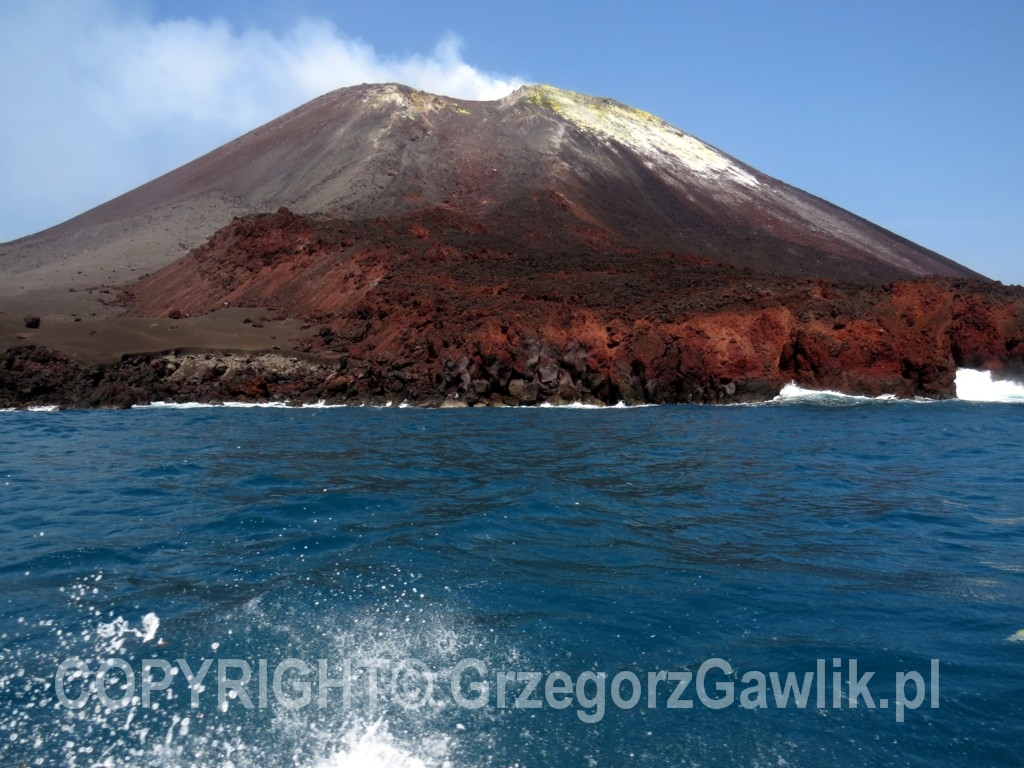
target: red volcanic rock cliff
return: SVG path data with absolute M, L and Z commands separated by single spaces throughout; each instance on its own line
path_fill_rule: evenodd
M 931 278 L 872 285 L 775 277 L 690 256 L 596 242 L 551 200 L 534 205 L 548 227 L 528 229 L 527 221 L 465 220 L 444 210 L 368 221 L 316 220 L 283 211 L 234 221 L 189 257 L 134 284 L 125 298 L 134 313 L 163 317 L 170 312 L 201 315 L 224 305 L 266 307 L 317 326 L 304 347 L 311 353 L 338 353 L 340 361 L 324 392 L 326 396 L 427 400 L 440 398 L 513 403 L 594 399 L 604 402 L 727 402 L 770 398 L 787 382 L 857 394 L 950 397 L 958 365 L 1018 374 L 1024 371 L 1024 291 L 980 280 Z

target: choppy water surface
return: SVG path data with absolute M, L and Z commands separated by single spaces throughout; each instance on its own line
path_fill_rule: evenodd
M 1024 714 L 1024 510 L 1021 506 L 1024 411 L 1017 405 L 796 399 L 762 407 L 418 411 L 414 409 L 135 409 L 129 412 L 0 413 L 0 702 L 0 764 L 7 766 L 620 766 L 1020 765 Z M 813 674 L 804 707 L 776 701 L 773 671 L 780 685 Z M 101 662 L 123 664 L 106 675 L 107 704 L 88 688 Z M 143 661 L 174 669 L 165 690 L 157 690 L 164 667 L 148 672 L 154 688 L 143 701 Z M 179 658 L 196 674 L 205 659 L 213 660 L 205 681 L 190 691 Z M 533 671 L 541 677 L 530 706 L 515 706 Z M 693 708 L 669 708 L 672 691 L 687 672 L 694 677 L 677 700 Z M 848 681 L 853 661 L 874 707 Z M 498 705 L 499 674 L 512 674 L 504 705 Z M 458 705 L 451 692 L 454 669 L 463 699 L 478 708 Z M 905 707 L 897 707 L 897 675 L 902 675 Z M 351 664 L 350 689 L 341 685 L 345 661 Z M 423 673 L 434 675 L 427 702 Z M 322 686 L 320 662 L 335 687 Z M 70 705 L 58 702 L 55 678 Z

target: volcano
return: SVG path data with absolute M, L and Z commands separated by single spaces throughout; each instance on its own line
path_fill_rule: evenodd
M 163 266 L 202 242 L 234 216 L 273 211 L 283 205 L 296 212 L 361 220 L 440 208 L 477 220 L 535 220 L 537 229 L 546 229 L 544 203 L 562 205 L 594 238 L 612 238 L 626 247 L 661 248 L 774 274 L 878 282 L 929 275 L 979 277 L 970 270 L 823 201 L 769 177 L 651 115 L 616 102 L 543 86 L 527 86 L 496 102 L 472 102 L 436 96 L 393 84 L 350 87 L 325 95 L 179 169 L 65 223 L 0 250 L 6 271 L 40 266 L 51 271 L 63 260 L 95 278 L 98 262 L 133 259 L 138 270 Z
M 154 181 L 45 232 L 0 247 L 0 272 L 12 311 L 0 315 L 9 402 L 20 404 L 39 397 L 80 404 L 190 398 L 400 400 L 457 404 L 593 401 L 715 402 L 772 397 L 789 380 L 856 393 L 949 396 L 958 364 L 1015 374 L 1024 367 L 1022 290 L 994 284 L 965 267 L 758 171 L 651 115 L 613 101 L 542 86 L 527 86 L 496 102 L 466 102 L 387 83 L 333 91 Z M 18 322 L 33 311 L 38 329 Z

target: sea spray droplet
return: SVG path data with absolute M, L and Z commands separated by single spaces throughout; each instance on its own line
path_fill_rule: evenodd
M 390 731 L 386 722 L 379 720 L 371 724 L 353 724 L 343 737 L 341 749 L 316 764 L 314 768 L 341 768 L 345 766 L 357 766 L 361 768 L 449 768 L 452 764 L 449 758 L 451 746 L 448 738 L 440 734 L 424 734 L 409 741 L 397 739 Z
M 154 639 L 159 628 L 160 621 L 158 616 L 151 611 L 142 617 L 142 628 L 140 637 L 143 643 L 151 642 Z

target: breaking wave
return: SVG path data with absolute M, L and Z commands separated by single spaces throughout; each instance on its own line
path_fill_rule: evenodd
M 1024 403 L 1024 384 L 1008 380 L 994 380 L 991 372 L 962 368 L 957 370 L 955 381 L 956 396 L 958 400 L 972 402 L 999 403 Z M 803 388 L 793 382 L 783 387 L 780 393 L 771 403 L 805 403 L 839 405 L 848 405 L 872 402 L 913 402 L 918 403 L 939 402 L 926 398 L 901 399 L 889 393 L 876 397 L 857 396 L 829 390 L 811 390 Z
M 900 400 L 895 395 L 889 394 L 874 397 L 851 395 L 831 390 L 811 390 L 800 387 L 794 381 L 782 388 L 779 395 L 774 398 L 770 403 L 807 403 L 833 405 L 858 404 L 872 402 L 886 402 Z M 930 402 L 932 401 L 922 398 L 918 398 L 910 402 Z
M 955 382 L 957 398 L 961 400 L 975 402 L 1016 403 L 1024 403 L 1024 384 L 1008 380 L 993 380 L 991 371 L 983 371 L 968 369 L 958 369 Z

